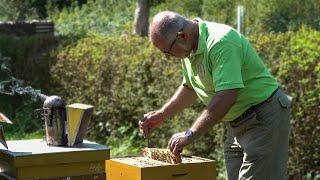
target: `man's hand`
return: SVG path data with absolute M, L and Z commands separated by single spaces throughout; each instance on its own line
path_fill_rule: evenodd
M 159 110 L 157 111 L 152 111 L 144 115 L 144 116 L 143 120 L 139 121 L 139 130 L 140 132 L 144 137 L 145 138 L 156 128 L 161 124 L 164 120 L 165 119 L 163 114 L 161 110 L 160 112 Z
M 159 110 L 150 112 L 144 115 L 144 116 L 143 120 L 139 121 L 139 130 L 141 134 L 145 137 L 147 137 L 150 133 L 152 131 L 161 124 L 164 120 L 173 116 L 177 113 L 182 111 L 184 109 L 189 106 L 196 101 L 197 97 L 197 95 L 194 90 L 184 86 L 185 85 L 181 84 L 175 93 L 165 105 Z
M 179 132 L 181 133 L 177 133 L 172 136 L 168 144 L 168 146 L 172 153 L 178 156 L 182 152 L 184 147 L 191 143 L 191 140 L 189 139 L 188 138 L 185 134 L 185 132 Z

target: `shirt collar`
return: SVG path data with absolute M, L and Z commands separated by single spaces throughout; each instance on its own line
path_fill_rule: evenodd
M 194 20 L 198 21 L 199 33 L 198 46 L 196 52 L 191 53 L 190 56 L 191 57 L 195 55 L 197 55 L 203 53 L 206 47 L 207 31 L 207 27 L 205 23 L 199 18 L 195 18 Z

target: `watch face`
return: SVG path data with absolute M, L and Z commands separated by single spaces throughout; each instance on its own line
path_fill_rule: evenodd
M 193 135 L 191 130 L 189 130 L 191 129 L 187 130 L 185 134 L 188 139 L 192 138 L 192 134 Z

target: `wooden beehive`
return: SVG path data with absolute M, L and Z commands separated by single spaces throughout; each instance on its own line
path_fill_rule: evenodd
M 190 157 L 182 156 L 182 163 L 178 164 L 171 164 L 159 161 L 154 160 L 144 157 L 131 157 L 117 158 L 111 159 L 106 161 L 107 177 L 108 180 L 193 180 L 197 179 L 202 180 L 216 180 L 216 173 L 215 164 L 213 160 L 197 157 L 194 156 Z
M 54 179 L 65 180 L 67 176 L 73 180 L 82 179 L 80 180 L 86 179 L 105 180 L 106 177 L 105 172 L 105 160 L 110 159 L 110 149 L 106 146 L 85 140 L 84 142 L 73 147 L 63 147 L 47 146 L 45 141 L 38 139 L 36 140 L 29 140 L 9 141 L 7 142 L 9 150 L 0 147 L 0 179 L 3 177 L 11 177 L 15 179 L 30 180 Z

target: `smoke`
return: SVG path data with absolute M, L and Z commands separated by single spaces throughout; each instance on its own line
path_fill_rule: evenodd
M 20 95 L 29 95 L 33 101 L 36 101 L 41 92 L 40 90 L 36 90 L 34 89 L 30 86 L 25 86 L 23 80 L 20 80 L 14 77 L 9 67 L 10 67 L 10 58 L 4 57 L 3 57 L 0 52 L 0 94 L 11 95 L 9 96 Z

